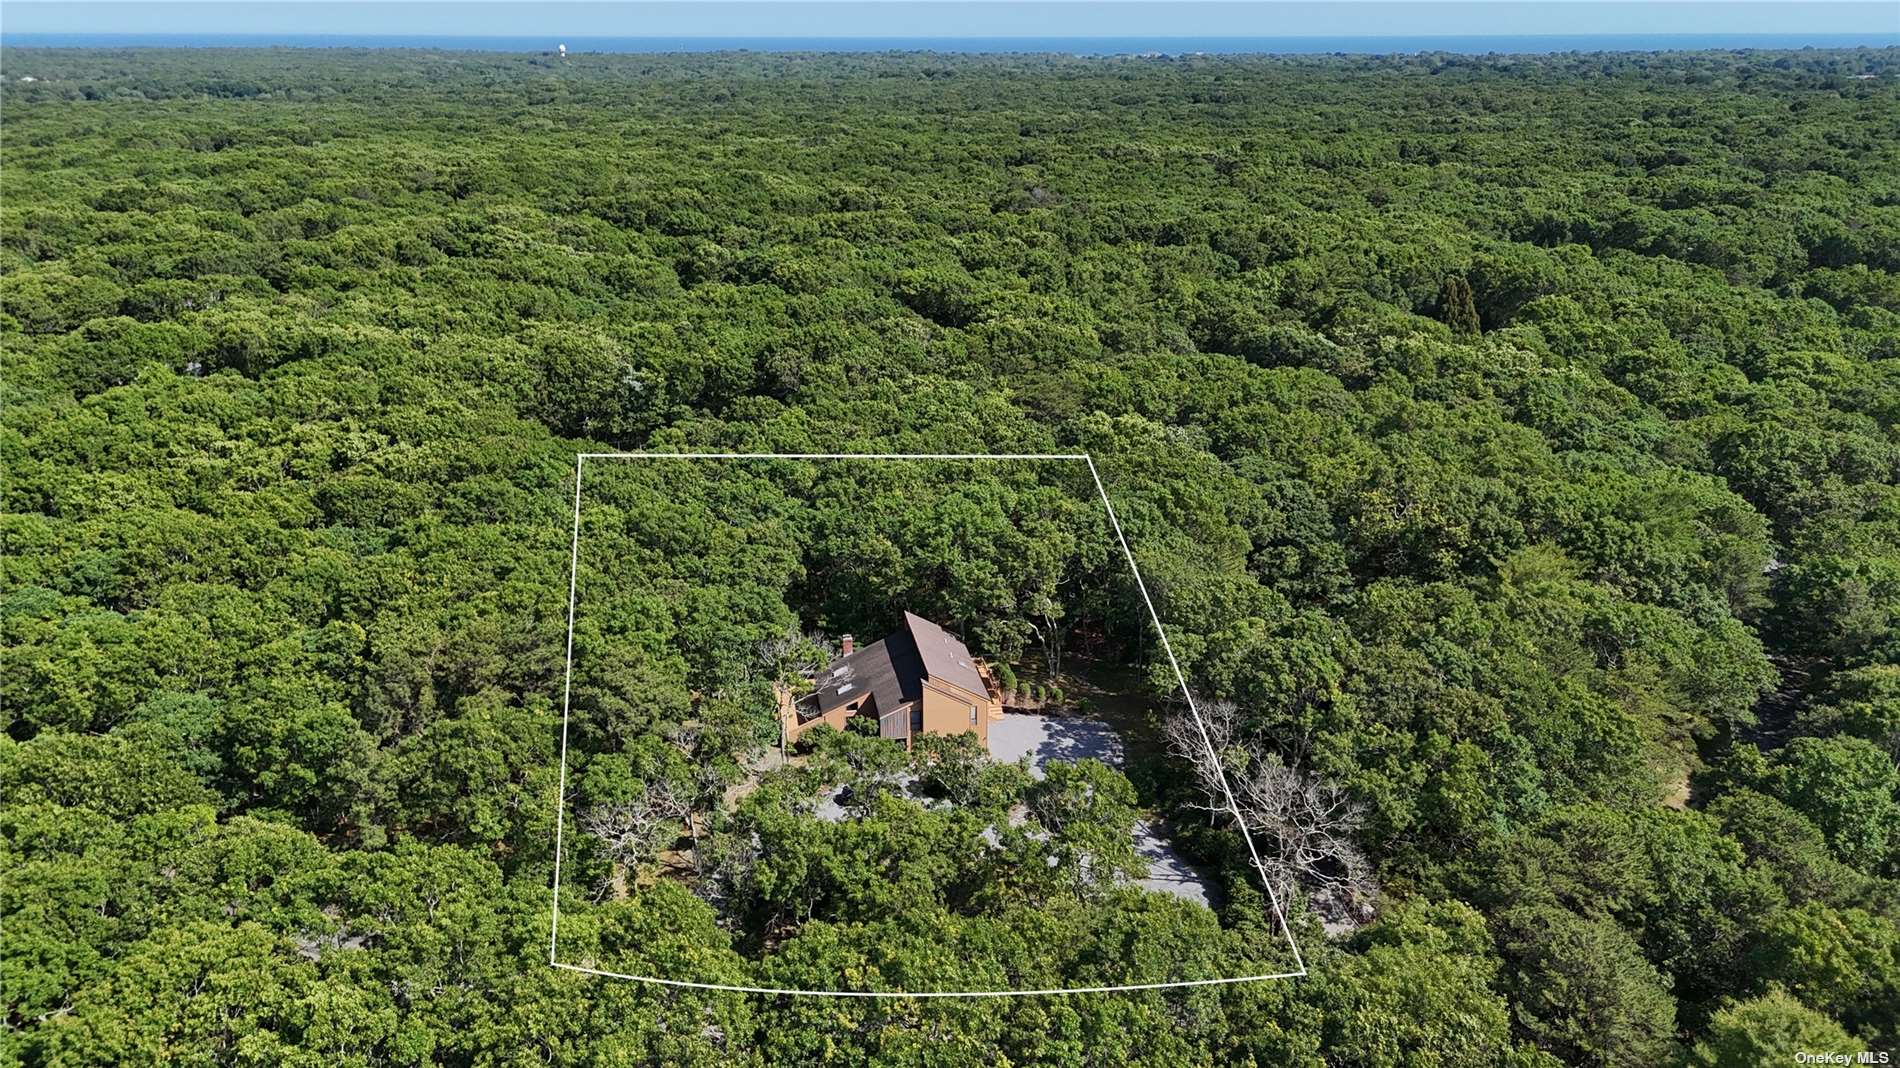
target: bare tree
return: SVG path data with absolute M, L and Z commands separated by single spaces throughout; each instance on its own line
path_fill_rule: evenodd
M 1042 619 L 1042 627 L 1029 622 L 1030 628 L 1035 632 L 1043 648 L 1046 668 L 1051 675 L 1060 673 L 1064 628 L 1064 608 L 1052 592 L 1039 592 L 1030 599 L 1030 608 Z
M 1198 722 L 1193 714 L 1183 708 L 1168 716 L 1163 723 L 1163 736 L 1172 755 L 1188 763 L 1195 773 L 1196 783 L 1203 795 L 1202 802 L 1196 806 L 1208 812 L 1211 826 L 1225 813 L 1231 815 L 1217 768 L 1246 762 L 1243 753 L 1235 751 L 1240 730 L 1238 706 L 1229 701 L 1217 701 L 1200 705 Z
M 696 885 L 699 895 L 729 920 L 734 919 L 734 912 L 748 897 L 761 850 L 761 843 L 756 832 L 746 831 L 740 834 L 715 833 L 709 841 L 706 861 L 698 867 Z
M 1377 887 L 1370 862 L 1352 839 L 1364 823 L 1364 808 L 1343 789 L 1266 754 L 1244 775 L 1229 779 L 1238 806 L 1258 846 L 1265 846 L 1261 860 L 1280 881 L 1275 890 L 1285 896 L 1303 887 L 1317 910 L 1328 919 L 1366 921 Z
M 749 678 L 751 671 L 757 671 L 773 681 L 789 681 L 794 678 L 812 678 L 820 668 L 821 650 L 829 649 L 828 638 L 820 632 L 802 634 L 793 626 L 780 633 L 755 643 L 752 662 L 747 665 Z
M 619 878 L 621 871 L 634 871 L 655 859 L 661 850 L 678 837 L 682 822 L 690 815 L 691 805 L 668 783 L 654 784 L 644 783 L 639 796 L 626 801 L 603 802 L 590 805 L 579 813 L 582 832 L 598 839 L 618 870 L 608 878 L 610 886 Z
M 1240 818 L 1257 849 L 1265 877 L 1282 900 L 1303 892 L 1316 910 L 1329 920 L 1365 922 L 1378 889 L 1370 861 L 1353 839 L 1364 823 L 1364 808 L 1342 788 L 1289 763 L 1256 738 L 1244 736 L 1238 707 L 1222 700 L 1201 706 L 1199 722 L 1185 709 L 1167 719 L 1163 732 L 1172 753 L 1192 766 L 1202 797 L 1198 804 L 1214 820 Z
M 690 788 L 683 792 L 669 784 L 667 788 L 673 799 L 684 803 L 686 830 L 692 842 L 693 860 L 696 872 L 703 868 L 701 814 L 713 811 L 722 801 L 728 782 L 718 763 L 701 750 L 708 745 L 708 733 L 704 725 L 695 720 L 663 727 L 662 734 L 693 770 Z

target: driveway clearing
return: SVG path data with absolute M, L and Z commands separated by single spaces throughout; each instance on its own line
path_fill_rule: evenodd
M 1092 757 L 1119 769 L 1125 761 L 1121 739 L 1107 724 L 1080 716 L 1053 716 L 1011 712 L 990 724 L 989 747 L 992 759 L 1008 764 L 1026 755 L 1030 758 L 1032 774 L 1041 779 L 1043 765 L 1048 760 L 1072 761 Z
M 1049 760 L 1072 761 L 1092 757 L 1118 769 L 1125 763 L 1121 737 L 1106 723 L 1080 716 L 1055 716 L 1011 712 L 990 724 L 989 747 L 992 758 L 1000 762 L 1012 762 L 1027 755 L 1033 776 L 1041 779 L 1043 764 Z M 1212 904 L 1213 883 L 1190 866 L 1149 820 L 1137 820 L 1133 831 L 1136 851 L 1149 866 L 1149 876 L 1137 882 L 1147 890 L 1164 892 L 1206 906 Z

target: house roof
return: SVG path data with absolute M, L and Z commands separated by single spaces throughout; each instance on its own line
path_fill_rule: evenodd
M 982 696 L 988 691 L 965 644 L 930 621 L 906 611 L 903 628 L 879 641 L 832 662 L 818 678 L 817 706 L 824 711 L 855 702 L 869 695 L 873 702 L 866 708 L 878 712 L 882 736 L 902 738 L 909 735 L 908 706 L 921 698 L 924 678 L 944 682 Z
M 921 658 L 926 675 L 930 678 L 949 683 L 976 695 L 985 695 L 988 691 L 965 644 L 934 623 L 906 611 L 905 623 Z
M 875 710 L 883 717 L 887 717 L 909 702 L 919 699 L 924 669 L 915 645 L 907 631 L 900 631 L 833 662 L 819 678 L 818 706 L 827 710 L 858 701 L 868 694 L 873 698 Z

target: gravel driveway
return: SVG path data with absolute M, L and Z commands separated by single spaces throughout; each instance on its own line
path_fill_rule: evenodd
M 1079 716 L 1047 716 L 1030 713 L 1009 713 L 990 724 L 989 749 L 994 760 L 1010 763 L 1027 754 L 1033 774 L 1040 778 L 1045 760 L 1071 761 L 1091 757 L 1118 769 L 1124 764 L 1121 738 L 1105 723 Z M 1212 882 L 1189 865 L 1147 820 L 1138 820 L 1133 831 L 1137 853 L 1149 864 L 1150 875 L 1139 883 L 1146 889 L 1164 892 L 1204 905 L 1211 905 Z
M 1046 760 L 1072 761 L 1092 757 L 1119 769 L 1123 763 L 1122 739 L 1105 723 L 1078 716 L 1047 716 L 1030 713 L 1010 713 L 990 725 L 989 748 L 992 759 L 1008 763 L 1028 755 L 1033 776 L 1040 778 Z M 1138 818 L 1132 830 L 1136 851 L 1149 867 L 1149 875 L 1138 883 L 1147 890 L 1163 892 L 1209 907 L 1213 902 L 1213 882 L 1188 864 L 1150 821 Z M 839 801 L 840 787 L 821 798 L 814 814 L 830 823 L 848 818 Z M 908 774 L 900 780 L 907 785 L 911 778 Z
M 1025 755 L 1029 756 L 1033 773 L 1040 777 L 1044 762 L 1051 759 L 1070 761 L 1091 757 L 1118 769 L 1123 763 L 1123 749 L 1120 737 L 1104 723 L 1078 716 L 1053 717 L 1030 713 L 1008 713 L 990 724 L 989 747 L 992 758 L 1003 763 L 1013 762 Z

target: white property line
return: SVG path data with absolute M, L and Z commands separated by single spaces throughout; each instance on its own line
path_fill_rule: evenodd
M 551 888 L 552 906 L 549 965 L 573 972 L 674 987 L 749 994 L 852 998 L 965 998 L 1096 994 L 1221 985 L 1305 977 L 1308 972 L 1285 915 L 1241 813 L 1184 676 L 1090 454 L 867 453 L 599 452 L 576 455 L 573 524 L 570 551 L 567 651 L 562 706 L 562 722 L 556 806 L 556 853 Z M 1085 462 L 1203 741 L 1255 867 L 1260 876 L 1279 927 L 1294 955 L 1297 971 L 1237 977 L 1109 986 L 993 991 L 882 991 L 808 990 L 709 983 L 626 974 L 557 961 L 560 877 L 564 826 L 566 765 L 573 670 L 573 647 L 577 584 L 582 472 L 587 459 L 608 460 L 668 459 L 681 460 L 849 460 L 1078 461 Z
M 572 538 L 570 552 L 570 580 L 566 645 L 566 661 L 562 708 L 562 726 L 560 740 L 560 758 L 557 789 L 557 831 L 553 878 L 553 909 L 550 939 L 550 963 L 554 963 L 558 933 L 559 907 L 558 887 L 560 879 L 565 801 L 565 769 L 567 755 L 569 712 L 571 704 L 572 671 L 578 561 L 583 455 L 577 455 L 575 467 L 575 488 Z
M 1210 735 L 1194 701 L 1170 642 L 1159 617 L 1092 459 L 1085 456 L 1089 470 L 1144 601 L 1203 741 L 1211 764 L 1228 799 L 1229 807 L 1246 842 L 1255 867 L 1261 877 L 1275 915 L 1294 955 L 1299 974 L 1305 974 L 1306 968 L 1268 875 L 1238 807 L 1232 789 L 1226 779 L 1220 756 L 1212 744 Z

